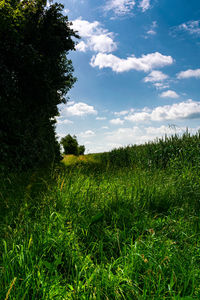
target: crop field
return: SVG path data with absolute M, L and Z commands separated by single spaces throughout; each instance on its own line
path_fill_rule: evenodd
M 131 146 L 105 153 L 80 157 L 65 157 L 60 165 L 53 166 L 49 169 L 15 173 L 2 172 L 1 177 L 0 206 L 0 299 L 26 300 L 49 299 L 96 299 L 100 300 L 123 299 L 200 299 L 200 133 L 191 136 L 186 132 L 182 137 L 174 136 L 139 146 Z

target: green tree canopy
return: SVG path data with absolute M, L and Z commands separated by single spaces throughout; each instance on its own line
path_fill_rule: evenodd
M 76 155 L 80 154 L 78 152 L 78 144 L 76 136 L 73 136 L 73 137 L 69 134 L 67 135 L 61 139 L 61 145 L 62 145 L 64 150 L 64 154 L 69 155 L 67 154 L 72 154 Z
M 79 145 L 77 139 L 76 135 L 72 136 L 69 134 L 62 138 L 60 143 L 63 147 L 64 151 L 64 154 L 69 155 L 67 154 L 80 155 L 84 155 L 85 150 L 85 146 L 83 145 Z
M 83 145 L 79 145 L 78 147 L 78 151 L 79 155 L 84 155 L 85 151 L 85 146 Z
M 77 34 L 70 28 L 70 24 L 67 17 L 62 14 L 63 5 L 56 3 L 47 8 L 45 0 L 0 0 L 0 116 L 0 138 L 1 142 L 0 155 L 0 163 L 20 167 L 31 167 L 52 161 L 54 158 L 59 156 L 59 145 L 55 137 L 55 118 L 58 114 L 57 104 L 66 103 L 65 96 L 74 83 L 73 70 L 72 62 L 67 57 L 68 52 L 75 49 L 75 43 L 73 37 L 78 38 Z

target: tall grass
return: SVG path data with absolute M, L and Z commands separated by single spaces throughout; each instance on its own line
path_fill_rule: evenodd
M 175 161 L 177 161 L 181 164 L 185 165 L 187 164 L 196 166 L 200 164 L 200 131 L 193 135 L 192 135 L 187 131 L 181 136 L 176 134 L 171 136 L 166 136 L 153 142 L 149 142 L 143 145 L 139 145 L 129 146 L 125 148 L 114 149 L 110 152 L 104 153 L 102 155 L 102 160 L 105 162 L 117 167 L 132 166 L 139 166 L 143 168 L 165 168 Z
M 52 170 L 38 171 L 21 174 L 3 174 L 1 181 L 1 197 L 0 236 L 1 240 L 0 247 L 1 254 L 0 265 L 0 299 L 149 299 L 200 299 L 200 209 L 199 134 L 192 136 L 186 134 L 182 137 L 176 136 L 142 146 L 134 146 L 91 157 L 86 161 L 64 166 L 55 166 Z

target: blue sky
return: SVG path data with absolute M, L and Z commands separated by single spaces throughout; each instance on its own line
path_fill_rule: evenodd
M 106 0 L 102 1 L 90 0 L 63 0 L 58 2 L 65 4 L 65 12 L 73 24 L 73 28 L 79 32 L 81 39 L 77 42 L 76 51 L 68 55 L 72 60 L 75 71 L 74 74 L 78 79 L 74 87 L 69 93 L 70 100 L 67 105 L 59 106 L 60 116 L 57 120 L 57 133 L 59 137 L 69 134 L 76 135 L 79 143 L 85 145 L 87 152 L 101 152 L 110 150 L 114 148 L 134 144 L 140 144 L 167 134 L 182 133 L 188 127 L 192 134 L 199 129 L 200 111 L 200 0 Z

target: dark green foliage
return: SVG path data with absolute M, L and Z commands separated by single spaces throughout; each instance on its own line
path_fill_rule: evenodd
M 73 137 L 69 134 L 62 138 L 60 143 L 63 147 L 65 156 L 66 155 L 72 154 L 75 155 L 83 155 L 85 151 L 85 146 L 83 145 L 79 145 L 77 139 L 78 138 L 74 135 Z
M 6 165 L 20 168 L 37 166 L 51 162 L 60 155 L 59 145 L 55 137 L 55 122 L 54 117 L 58 115 L 57 105 L 65 102 L 65 95 L 73 85 L 76 79 L 72 76 L 73 69 L 71 61 L 66 58 L 67 51 L 74 50 L 75 45 L 72 38 L 77 36 L 70 28 L 68 18 L 62 15 L 63 6 L 59 4 L 54 4 L 46 8 L 46 0 L 19 1 L 21 0 L 0 0 L 0 94 L 0 136 L 1 144 L 0 153 L 1 165 Z
M 79 155 L 84 155 L 85 151 L 85 146 L 83 145 L 79 145 L 78 147 L 78 151 Z
M 74 136 L 72 137 L 69 133 L 68 135 L 61 139 L 61 145 L 63 146 L 64 150 L 64 154 L 68 155 L 69 154 L 78 155 L 78 144 L 76 136 Z

